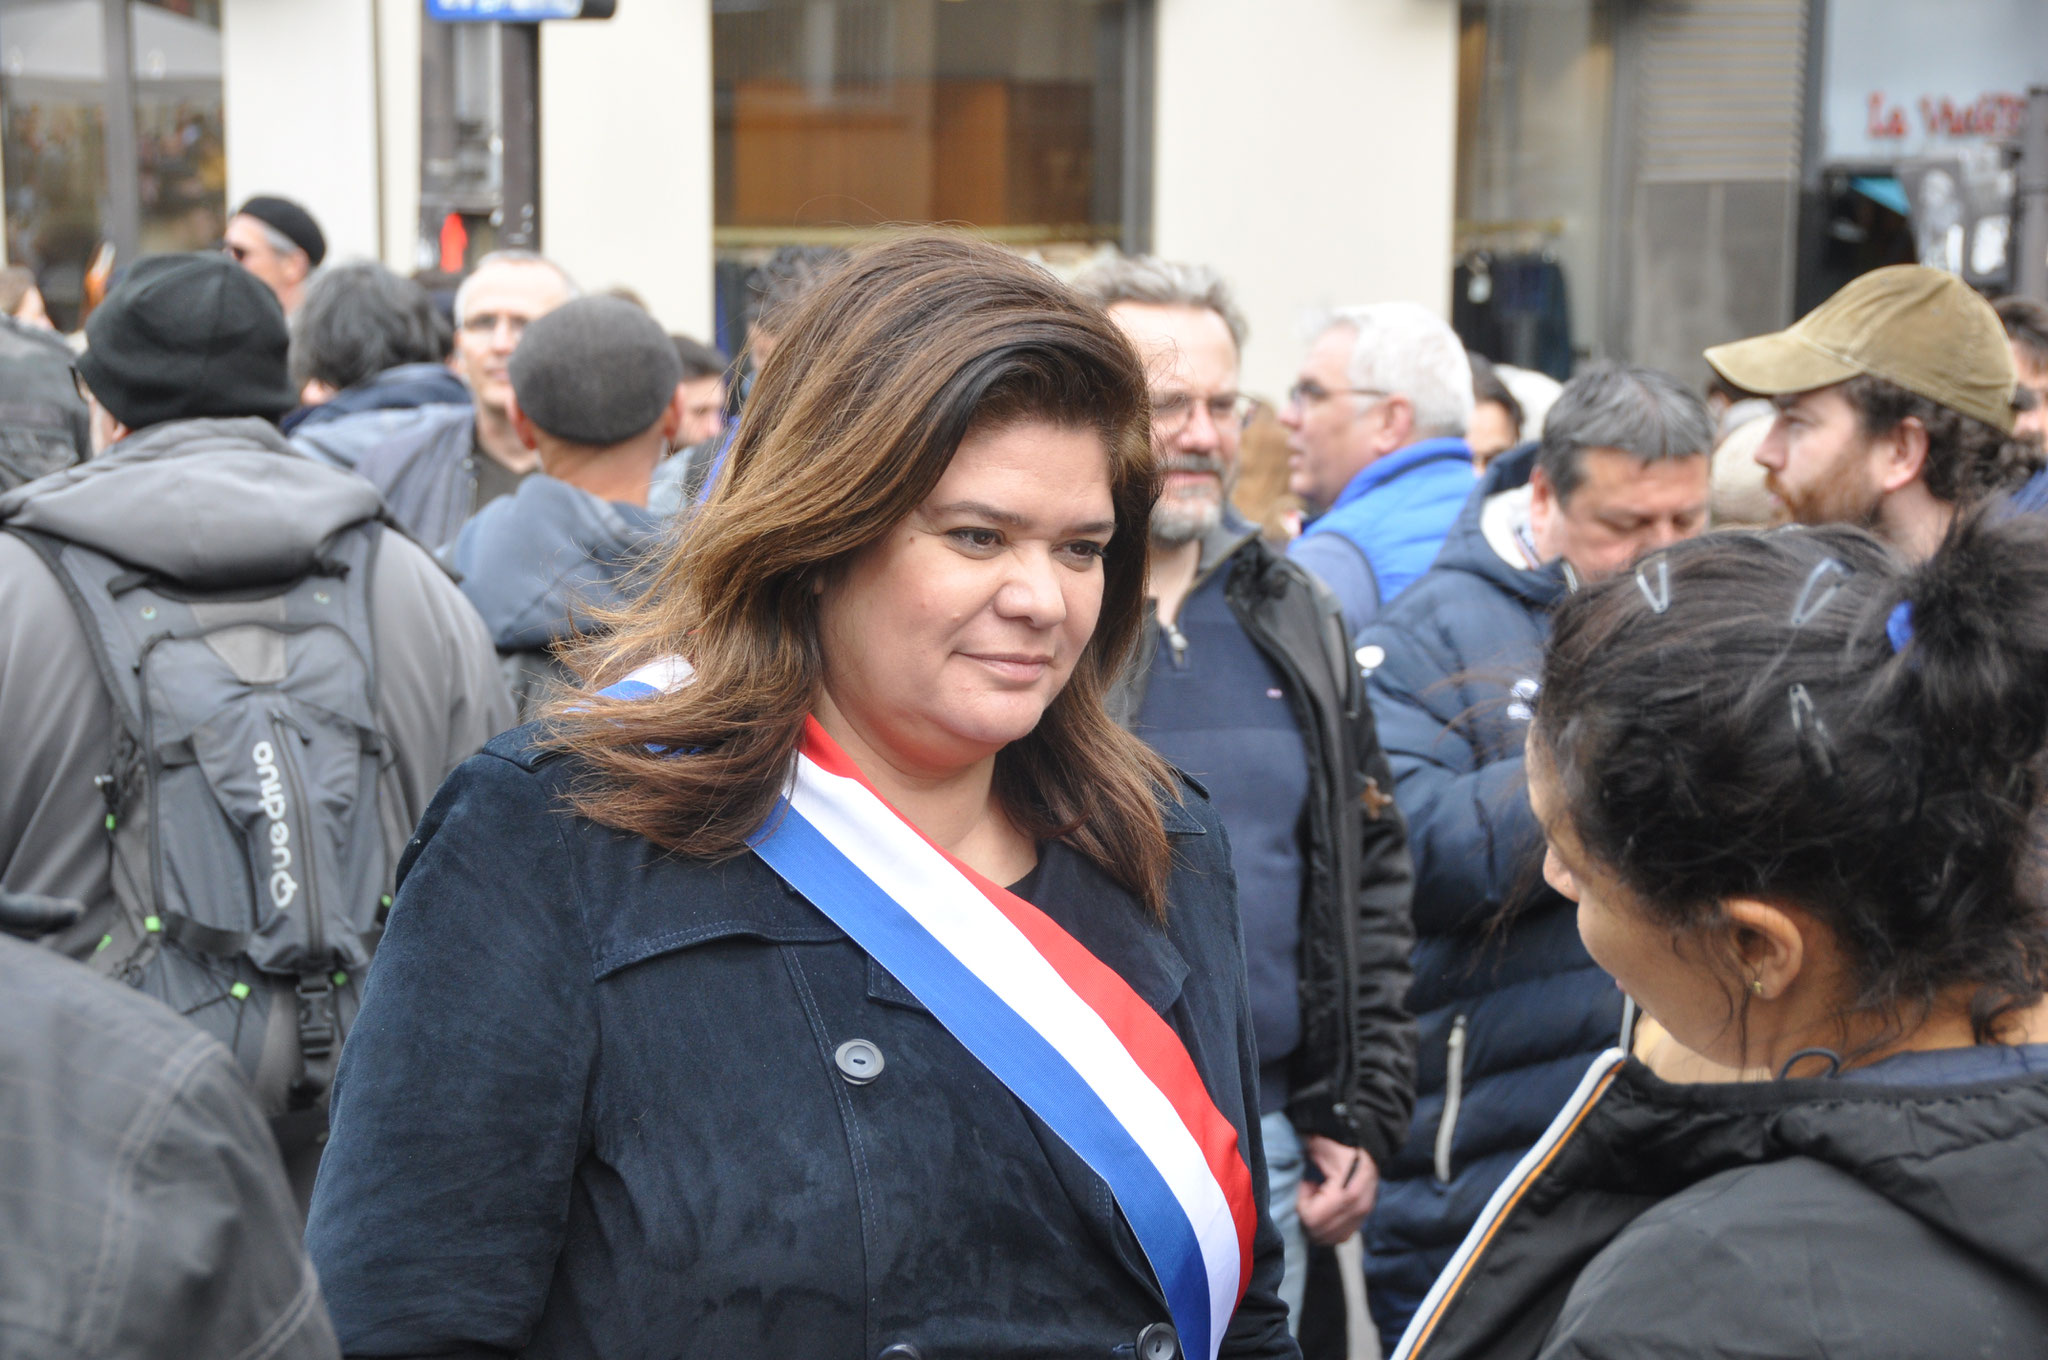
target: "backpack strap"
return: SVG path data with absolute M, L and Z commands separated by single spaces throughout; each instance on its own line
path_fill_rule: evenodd
M 140 719 L 128 702 L 126 692 L 107 648 L 103 633 L 91 608 L 84 598 L 74 577 L 61 561 L 65 541 L 9 523 L 0 528 L 26 544 L 44 563 L 63 591 L 72 608 L 89 647 L 98 674 L 122 725 L 133 740 L 141 742 Z
M 0 532 L 6 532 L 28 547 L 51 573 L 70 606 L 115 719 L 105 770 L 92 778 L 103 799 L 113 913 L 91 953 L 77 956 L 96 973 L 132 986 L 163 941 L 160 916 L 155 915 L 159 896 L 150 866 L 137 864 L 124 854 L 117 830 L 138 785 L 149 787 L 149 768 L 157 756 L 147 748 L 143 719 L 131 698 L 121 667 L 113 657 L 101 620 L 85 596 L 80 579 L 63 557 L 67 547 L 90 553 L 62 538 L 15 524 L 0 524 Z M 108 947 L 118 937 L 124 942 L 121 950 Z

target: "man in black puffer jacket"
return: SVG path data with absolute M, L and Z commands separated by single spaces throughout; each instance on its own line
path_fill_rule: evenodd
M 1705 529 L 1713 423 L 1700 400 L 1667 375 L 1640 368 L 1601 367 L 1570 382 L 1547 418 L 1544 438 L 1495 460 L 1431 570 L 1359 635 L 1357 655 L 1408 824 L 1416 867 L 1414 981 L 1408 1003 L 1418 1018 L 1420 1048 L 1415 1115 L 1404 1146 L 1384 1171 L 1380 1201 L 1365 1230 L 1372 1309 L 1389 1348 L 1496 1188 L 1569 1098 L 1592 1058 L 1617 1040 L 1623 999 L 1579 943 L 1574 907 L 1540 881 L 1543 836 L 1529 808 L 1522 755 L 1550 609 L 1576 584 L 1615 573 L 1642 553 Z

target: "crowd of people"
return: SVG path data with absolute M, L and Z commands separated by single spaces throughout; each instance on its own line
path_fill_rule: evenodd
M 0 983 L 14 1020 L 0 1040 L 0 1352 L 52 1356 L 751 1356 L 1522 1357 L 2048 1355 L 2048 1232 L 2028 1207 L 2048 1183 L 2048 877 L 2039 858 L 2048 695 L 2048 309 L 1915 265 L 1866 273 L 1786 330 L 1709 348 L 1710 390 L 1631 363 L 1587 363 L 1557 391 L 1473 353 L 1427 308 L 1375 300 L 1321 318 L 1277 409 L 1241 390 L 1246 327 L 1225 279 L 1200 263 L 1117 256 L 1065 281 L 1016 253 L 948 233 L 907 233 L 859 251 L 785 250 L 762 270 L 739 363 L 528 250 L 484 256 L 446 300 L 374 263 L 328 264 L 318 223 L 287 199 L 256 198 L 231 218 L 221 252 L 138 260 L 91 314 L 76 352 L 23 313 L 0 319 Z

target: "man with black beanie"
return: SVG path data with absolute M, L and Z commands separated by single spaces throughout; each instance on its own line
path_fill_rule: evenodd
M 303 298 L 308 278 L 324 259 L 326 248 L 325 238 L 316 220 L 299 204 L 278 196 L 257 196 L 246 201 L 229 220 L 221 244 L 223 251 L 269 286 L 287 315 L 296 312 Z
M 90 317 L 76 373 L 88 396 L 96 457 L 0 495 L 0 739 L 10 777 L 0 783 L 0 890 L 71 900 L 84 908 L 83 922 L 52 940 L 56 947 L 141 985 L 181 965 L 238 982 L 213 1005 L 180 1007 L 236 1050 L 269 1113 L 280 1114 L 287 1078 L 250 1057 L 264 1042 L 268 982 L 236 973 L 253 936 L 180 932 L 157 896 L 204 897 L 215 885 L 161 870 L 172 827 L 211 804 L 207 798 L 159 799 L 177 770 L 204 767 L 224 813 L 253 768 L 279 786 L 282 751 L 317 750 L 319 714 L 357 713 L 348 769 L 373 754 L 375 777 L 349 786 L 373 811 L 332 826 L 310 788 L 294 802 L 277 793 L 275 825 L 229 826 L 222 835 L 264 837 L 265 872 L 274 847 L 307 889 L 282 897 L 277 917 L 294 922 L 321 908 L 313 880 L 326 861 L 362 862 L 366 879 L 389 881 L 410 833 L 445 774 L 511 721 L 512 709 L 481 621 L 444 571 L 386 520 L 374 487 L 292 450 L 273 422 L 294 405 L 282 308 L 262 282 L 219 253 L 145 257 Z M 193 663 L 231 668 L 216 688 L 223 716 L 254 694 L 286 694 L 313 646 L 341 646 L 366 674 L 354 689 L 326 676 L 328 697 L 249 736 L 208 738 L 218 721 L 174 741 L 166 718 Z M 322 970 L 313 980 L 346 1022 L 362 969 Z M 217 895 L 249 913 L 250 867 L 228 856 Z M 319 1149 L 311 1140 L 291 1169 L 303 1194 Z M 317 781 L 321 769 L 293 765 L 283 773 Z M 294 622 L 296 600 L 318 618 Z
M 529 325 L 509 362 L 513 421 L 522 442 L 539 455 L 541 470 L 525 479 L 514 495 L 492 501 L 468 521 L 448 552 L 466 593 L 485 619 L 524 715 L 546 694 L 549 682 L 569 679 L 550 649 L 589 629 L 591 608 L 625 604 L 638 582 L 634 572 L 660 531 L 662 516 L 647 507 L 653 471 L 684 420 L 681 361 L 671 340 L 645 311 L 613 296 L 592 296 L 568 302 Z

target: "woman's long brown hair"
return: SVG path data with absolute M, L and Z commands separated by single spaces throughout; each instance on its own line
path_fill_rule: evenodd
M 694 858 L 735 856 L 771 814 L 824 679 L 814 583 L 884 536 L 928 498 L 968 431 L 1030 420 L 1097 432 L 1106 444 L 1116 529 L 1105 553 L 1101 617 L 1068 682 L 1031 733 L 998 753 L 994 787 L 1012 821 L 1037 840 L 1064 839 L 1162 916 L 1170 860 L 1158 799 L 1172 784 L 1166 765 L 1104 713 L 1103 698 L 1142 625 L 1147 520 L 1158 489 L 1143 366 L 1108 316 L 1036 266 L 995 246 L 928 232 L 867 249 L 839 268 L 799 311 L 759 376 L 714 492 L 655 567 L 645 594 L 568 658 L 593 690 L 658 657 L 681 655 L 695 668 L 694 682 L 655 698 L 616 702 L 579 695 L 552 708 L 550 742 L 587 763 L 571 799 L 576 812 Z

